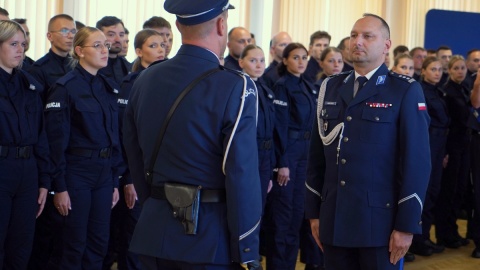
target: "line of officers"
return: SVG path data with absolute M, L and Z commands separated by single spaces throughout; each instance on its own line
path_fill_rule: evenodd
M 144 29 L 136 35 L 134 45 L 138 58 L 132 66 L 121 54 L 127 37 L 123 22 L 116 17 L 107 16 L 98 21 L 95 28 L 87 27 L 78 29 L 72 16 L 61 14 L 50 18 L 47 36 L 52 46 L 46 55 L 34 62 L 25 57 L 27 39 L 25 22 L 0 21 L 0 169 L 0 201 L 5 209 L 0 213 L 0 265 L 5 269 L 110 269 L 116 259 L 119 269 L 141 269 L 136 255 L 128 252 L 129 241 L 141 210 L 122 149 L 121 140 L 122 117 L 133 82 L 144 69 L 155 62 L 166 60 L 171 46 L 172 35 L 170 23 L 160 17 L 154 17 L 145 22 Z M 259 116 L 257 136 L 260 171 L 264 210 L 265 251 L 268 269 L 294 269 L 298 251 L 300 226 L 305 220 L 303 215 L 307 156 L 311 131 L 316 112 L 318 89 L 301 75 L 305 72 L 308 52 L 304 46 L 284 36 L 286 45 L 280 53 L 282 62 L 271 65 L 265 73 L 249 74 L 255 81 L 259 96 Z M 430 131 L 432 158 L 432 174 L 424 210 L 432 209 L 435 203 L 442 214 L 435 216 L 438 244 L 454 248 L 466 243 L 459 235 L 455 221 L 466 191 L 471 168 L 474 182 L 479 180 L 478 166 L 480 149 L 480 135 L 479 118 L 470 102 L 470 94 L 476 74 L 472 74 L 469 86 L 452 74 L 443 89 L 431 81 L 422 81 L 428 110 L 432 119 Z M 308 267 L 321 270 L 321 253 L 311 237 L 301 250 L 315 253 L 304 255 Z M 480 248 L 479 216 L 472 215 L 470 235 Z M 260 48 L 250 44 L 237 57 L 240 62 L 247 56 L 258 55 Z M 452 70 L 463 69 L 458 57 L 451 60 Z M 413 244 L 429 241 L 429 228 Z M 433 218 L 424 213 L 424 222 L 431 225 Z M 479 195 L 472 198 L 476 205 L 480 205 Z M 273 167 L 279 167 L 277 175 L 272 174 Z M 263 51 L 257 61 L 264 61 Z M 71 66 L 72 58 L 78 63 Z M 254 264 L 249 269 L 260 268 Z
M 134 43 L 138 57 L 132 65 L 124 57 L 128 43 L 128 35 L 122 21 L 114 16 L 107 16 L 98 21 L 96 27 L 82 26 L 67 14 L 56 15 L 49 20 L 47 38 L 51 44 L 50 51 L 35 62 L 25 56 L 29 41 L 26 20 L 9 20 L 7 11 L 0 8 L 2 16 L 0 23 L 0 199 L 3 208 L 0 212 L 0 269 L 110 269 L 116 260 L 120 269 L 140 269 L 140 264 L 135 255 L 128 252 L 130 238 L 141 210 L 122 150 L 121 140 L 122 116 L 128 101 L 129 92 L 137 76 L 152 63 L 164 61 L 171 48 L 172 37 L 171 24 L 161 17 L 153 17 L 145 22 L 144 29 L 136 35 Z

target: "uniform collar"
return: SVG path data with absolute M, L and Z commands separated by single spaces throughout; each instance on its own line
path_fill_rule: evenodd
M 187 44 L 183 44 L 177 53 L 177 55 L 179 55 L 183 54 L 201 58 L 216 64 L 219 64 L 219 60 L 217 55 L 210 50 L 206 48 L 201 47 L 194 45 Z
M 301 75 L 298 77 L 294 75 L 287 71 L 286 76 L 288 76 L 291 81 L 296 83 L 300 83 L 302 78 L 302 75 Z
M 71 58 L 71 57 L 68 53 L 66 57 L 61 56 L 52 51 L 52 49 L 50 49 L 49 52 L 54 59 L 62 63 L 68 59 L 69 61 Z
M 97 76 L 93 75 L 87 71 L 78 63 L 75 68 L 88 82 L 92 82 L 93 80 L 93 79 Z
M 380 67 L 381 65 L 371 71 L 365 75 L 364 74 L 364 78 L 365 76 L 369 81 L 370 79 Z M 361 75 L 355 71 L 355 81 L 358 77 L 362 76 L 363 75 Z

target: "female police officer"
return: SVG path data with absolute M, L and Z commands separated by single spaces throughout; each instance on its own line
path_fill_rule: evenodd
M 431 166 L 432 166 L 428 188 L 423 207 L 422 218 L 422 234 L 415 234 L 409 250 L 413 253 L 423 256 L 428 256 L 434 253 L 441 253 L 445 248 L 441 245 L 436 245 L 430 238 L 430 230 L 434 217 L 434 209 L 440 189 L 443 170 L 443 163 L 445 156 L 445 148 L 447 140 L 448 128 L 450 123 L 450 119 L 446 103 L 444 90 L 438 87 L 442 74 L 442 66 L 438 58 L 434 57 L 427 57 L 423 62 L 421 72 L 421 84 L 426 102 L 428 113 L 431 118 L 429 129 L 429 138 L 431 158 Z
M 19 66 L 22 62 L 25 45 L 25 33 L 20 25 L 12 21 L 0 21 L 0 180 L 0 204 L 3 208 L 0 212 L 0 269 L 25 269 L 28 261 L 32 246 L 35 223 L 35 216 L 42 212 L 48 188 L 50 187 L 48 152 L 47 138 L 43 126 L 42 102 L 39 93 L 42 87 L 31 76 L 19 69 Z
M 57 244 L 49 263 L 49 269 L 101 269 L 103 258 L 106 252 L 109 233 L 110 210 L 118 200 L 118 184 L 117 165 L 120 159 L 117 95 L 118 90 L 114 88 L 113 83 L 96 72 L 107 65 L 110 44 L 106 43 L 106 38 L 100 30 L 90 27 L 84 27 L 75 35 L 73 56 L 78 62 L 74 70 L 58 80 L 50 90 L 46 105 L 46 130 L 51 147 L 52 159 L 59 172 L 53 178 L 55 194 L 54 202 L 59 214 L 58 222 L 62 224 L 61 238 Z
M 267 269 L 295 269 L 298 251 L 299 232 L 304 216 L 305 182 L 306 176 L 307 153 L 309 148 L 310 134 L 315 116 L 316 108 L 317 91 L 301 76 L 306 69 L 308 52 L 301 43 L 291 43 L 283 50 L 283 62 L 279 64 L 278 70 L 281 77 L 274 86 L 274 91 L 276 98 L 274 102 L 276 118 L 275 127 L 278 133 L 278 139 L 275 144 L 278 172 L 278 176 L 273 185 L 269 200 L 269 228 L 274 239 L 267 237 Z

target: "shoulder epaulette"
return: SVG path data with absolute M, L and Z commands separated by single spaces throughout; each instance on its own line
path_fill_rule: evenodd
M 42 85 L 31 75 L 29 73 L 22 70 L 20 70 L 18 71 L 22 74 L 22 78 L 26 84 L 27 85 L 29 85 L 29 89 L 33 91 L 35 91 L 42 92 L 44 89 Z
M 340 73 L 329 76 L 328 77 L 332 78 L 337 77 L 343 75 L 347 75 L 353 72 L 353 70 L 348 70 L 350 71 L 345 71 Z
M 59 79 L 58 79 L 56 83 L 60 85 L 64 85 L 69 81 L 75 77 L 76 76 L 72 73 L 74 72 L 68 72 L 67 74 Z
M 229 68 L 222 65 L 219 65 L 220 69 L 228 71 L 236 74 L 242 76 L 247 75 L 241 71 Z
M 118 94 L 120 89 L 115 81 L 102 74 L 98 74 L 100 77 L 105 83 L 106 89 L 115 94 Z
M 409 83 L 415 82 L 416 80 L 411 77 L 404 75 L 396 73 L 397 72 L 390 71 L 389 74 L 391 77 L 400 79 Z

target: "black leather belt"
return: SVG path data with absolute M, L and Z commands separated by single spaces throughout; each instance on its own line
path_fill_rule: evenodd
M 447 136 L 449 132 L 449 129 L 447 128 L 442 128 L 430 127 L 429 130 L 430 135 L 439 136 Z
M 258 148 L 260 150 L 270 150 L 272 147 L 273 141 L 271 140 L 257 140 Z
M 200 201 L 204 203 L 214 203 L 225 202 L 226 200 L 226 195 L 225 190 L 203 189 L 202 188 L 200 195 Z M 155 199 L 167 200 L 166 199 L 165 191 L 163 186 L 158 187 L 158 186 L 151 188 L 151 192 L 150 196 Z
M 31 155 L 32 150 L 32 146 L 22 146 L 18 147 L 12 146 L 0 146 L 0 157 L 8 157 L 9 155 L 16 158 L 17 159 L 29 159 Z
M 288 133 L 288 137 L 292 139 L 301 139 L 308 140 L 310 139 L 311 133 L 310 131 L 301 131 L 289 130 Z
M 109 147 L 105 148 L 103 148 L 99 150 L 95 150 L 82 148 L 72 148 L 67 150 L 67 153 L 72 155 L 89 158 L 94 157 L 98 157 L 106 159 L 110 158 L 111 156 L 112 149 Z

